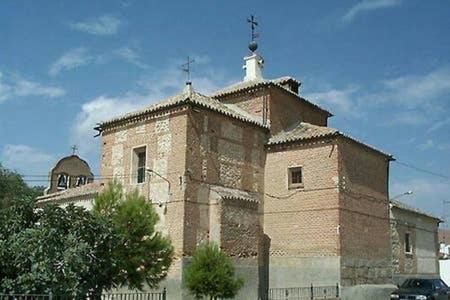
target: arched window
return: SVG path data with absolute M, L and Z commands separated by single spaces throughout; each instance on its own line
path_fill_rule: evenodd
M 59 190 L 63 190 L 68 188 L 68 182 L 69 178 L 68 174 L 64 173 L 59 173 L 57 177 L 57 189 Z
M 86 176 L 82 175 L 78 175 L 76 178 L 75 186 L 78 187 L 86 184 Z

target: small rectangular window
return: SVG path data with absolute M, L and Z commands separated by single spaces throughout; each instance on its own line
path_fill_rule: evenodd
M 410 254 L 412 254 L 411 236 L 411 234 L 409 233 L 405 233 L 405 244 L 404 242 L 405 249 L 405 253 Z
M 132 169 L 133 179 L 134 183 L 144 183 L 145 181 L 146 165 L 146 148 L 145 146 L 143 147 L 135 148 L 133 151 L 133 160 L 132 165 L 133 163 Z
M 288 169 L 288 187 L 291 188 L 298 188 L 303 187 L 303 174 L 302 167 L 292 167 Z

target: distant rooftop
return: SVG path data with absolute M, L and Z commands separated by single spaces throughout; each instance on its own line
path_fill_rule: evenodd
M 443 221 L 438 217 L 417 208 L 404 203 L 396 200 L 390 200 L 391 205 L 400 209 L 408 211 L 425 216 L 431 218 L 438 220 L 441 222 Z

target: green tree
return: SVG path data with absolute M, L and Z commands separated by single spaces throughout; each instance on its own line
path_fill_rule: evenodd
M 29 187 L 24 181 L 20 174 L 3 167 L 0 162 L 0 208 L 8 205 L 14 200 L 20 199 L 29 198 L 33 199 L 43 194 L 44 188 L 40 186 L 36 187 Z
M 205 296 L 209 297 L 211 300 L 219 298 L 225 299 L 234 297 L 242 286 L 244 282 L 242 278 L 236 278 L 233 264 L 230 258 L 223 252 L 219 248 L 216 244 L 206 243 L 199 246 L 195 252 L 189 265 L 187 266 L 185 276 L 185 287 L 198 299 L 199 299 Z
M 172 260 L 173 250 L 170 240 L 155 229 L 157 223 L 159 218 L 152 205 L 142 196 L 140 196 L 137 189 L 123 196 L 121 185 L 116 182 L 110 182 L 104 192 L 98 195 L 94 201 L 94 212 L 100 215 L 106 216 L 111 220 L 114 231 L 118 234 L 120 241 L 113 249 L 113 255 L 116 259 L 117 275 L 114 279 L 115 286 L 126 286 L 133 289 L 142 289 L 145 282 L 150 287 L 156 287 L 162 279 L 166 277 L 170 265 Z
M 11 230 L 0 239 L 0 291 L 11 293 L 52 293 L 60 295 L 71 295 L 82 298 L 88 295 L 98 295 L 104 289 L 112 287 L 112 275 L 111 269 L 115 264 L 114 257 L 109 254 L 118 240 L 112 231 L 107 220 L 94 215 L 83 208 L 70 205 L 64 209 L 54 205 L 46 205 L 40 210 L 35 210 L 32 219 L 35 221 L 19 230 Z M 22 205 L 22 209 L 29 208 Z
M 0 262 L 0 293 L 52 293 L 56 295 L 71 295 L 76 298 L 97 297 L 102 291 L 125 285 L 133 289 L 141 289 L 145 283 L 154 288 L 166 275 L 171 262 L 173 249 L 169 240 L 154 229 L 159 218 L 151 204 L 135 192 L 124 195 L 120 185 L 112 183 L 95 200 L 93 212 L 73 205 L 64 208 L 53 205 L 47 205 L 41 208 L 35 206 L 34 195 L 27 187 L 19 175 L 0 167 Z M 6 178 L 8 183 L 1 181 Z

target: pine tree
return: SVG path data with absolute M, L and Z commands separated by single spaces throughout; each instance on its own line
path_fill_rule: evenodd
M 242 286 L 244 282 L 242 278 L 236 278 L 233 264 L 230 258 L 223 252 L 219 248 L 215 243 L 206 243 L 199 246 L 195 252 L 189 265 L 187 266 L 185 276 L 185 286 L 197 299 L 206 296 L 213 300 L 218 298 L 225 299 L 234 297 Z

